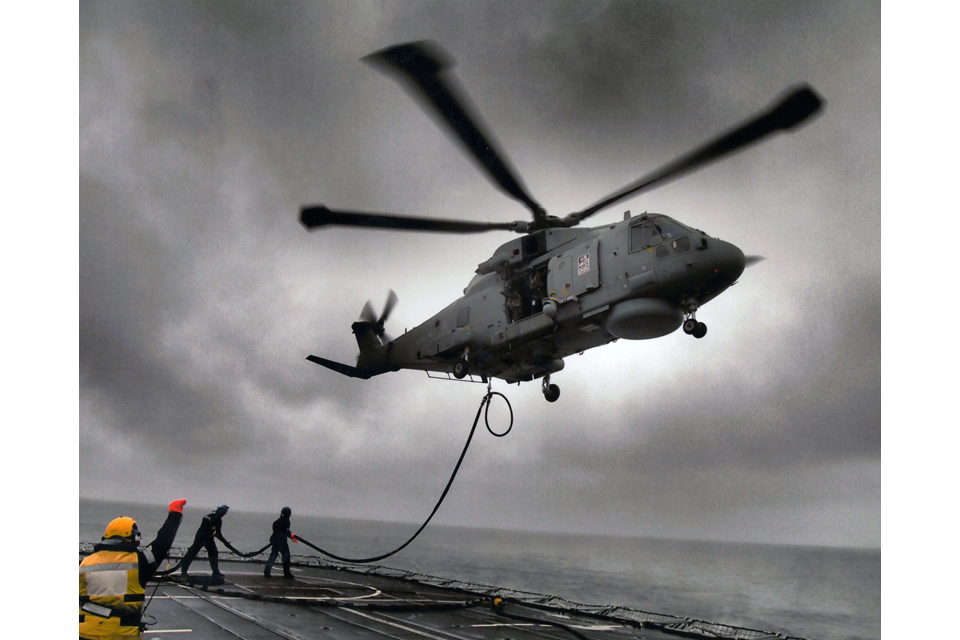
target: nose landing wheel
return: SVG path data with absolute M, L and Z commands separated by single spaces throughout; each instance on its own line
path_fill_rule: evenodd
M 692 335 L 696 338 L 703 338 L 707 332 L 707 325 L 692 318 L 683 322 L 683 331 L 688 334 Z
M 683 323 L 682 327 L 684 332 L 689 335 L 692 335 L 696 338 L 703 338 L 707 332 L 707 326 L 705 323 L 696 321 L 695 314 L 691 314 Z

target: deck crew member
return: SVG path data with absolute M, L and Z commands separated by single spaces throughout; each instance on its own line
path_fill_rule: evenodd
M 290 553 L 287 539 L 289 538 L 297 542 L 295 535 L 290 532 L 290 517 L 292 513 L 290 507 L 284 506 L 281 511 L 279 519 L 275 520 L 272 526 L 272 533 L 270 539 L 272 547 L 264 572 L 265 577 L 271 577 L 271 570 L 276 560 L 278 555 L 282 556 L 283 577 L 288 578 L 293 578 L 290 568 Z
M 174 540 L 182 519 L 182 510 L 187 500 L 180 499 L 170 503 L 167 518 L 149 548 L 141 550 L 139 546 L 141 535 L 134 518 L 118 517 L 107 525 L 101 542 L 95 545 L 94 553 L 84 558 L 79 567 L 79 639 L 84 640 L 113 640 L 123 638 L 142 638 L 143 632 L 141 621 L 145 597 L 145 587 L 165 558 Z
M 222 579 L 223 575 L 218 569 L 218 549 L 215 542 L 215 537 L 227 543 L 221 532 L 222 519 L 229 509 L 228 505 L 219 505 L 215 511 L 204 516 L 195 536 L 194 542 L 187 551 L 181 563 L 181 573 L 185 578 L 188 574 L 188 568 L 201 548 L 205 548 L 207 552 L 213 579 Z

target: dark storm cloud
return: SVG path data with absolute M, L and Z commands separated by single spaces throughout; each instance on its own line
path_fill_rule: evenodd
M 527 214 L 495 189 L 391 81 L 358 60 L 391 43 L 435 39 L 457 59 L 455 71 L 532 193 L 555 215 L 582 207 L 748 116 L 795 82 L 809 80 L 829 101 L 819 121 L 622 208 L 658 207 L 769 258 L 703 311 L 712 333 L 695 344 L 686 336 L 606 347 L 569 360 L 557 379 L 565 391 L 556 406 L 544 403 L 535 384 L 507 389 L 519 418 L 514 434 L 495 443 L 478 438 L 446 517 L 451 522 L 528 527 L 541 516 L 545 526 L 638 532 L 638 514 L 652 511 L 687 535 L 708 535 L 707 506 L 810 515 L 820 501 L 834 523 L 842 520 L 830 482 L 866 487 L 857 504 L 868 514 L 875 510 L 873 476 L 879 456 L 879 22 L 879 9 L 857 3 L 685 3 L 641 2 L 499 3 L 89 2 L 80 11 L 80 295 L 81 493 L 94 496 L 112 482 L 103 471 L 104 451 L 159 480 L 131 497 L 154 500 L 164 487 L 179 486 L 213 500 L 229 487 L 251 506 L 283 496 L 332 515 L 407 519 L 441 488 L 483 388 L 430 381 L 411 371 L 358 382 L 305 362 L 310 352 L 351 364 L 357 351 L 350 327 L 368 297 L 379 310 L 390 286 L 402 299 L 386 328 L 397 333 L 422 321 L 457 297 L 477 266 L 508 236 L 454 237 L 345 230 L 306 233 L 295 220 L 300 204 L 498 220 L 520 219 Z M 853 539 L 872 539 L 876 526 L 867 517 Z M 597 225 L 623 215 L 617 207 L 597 216 Z
M 181 306 L 180 293 L 173 285 L 177 268 L 175 257 L 165 251 L 150 231 L 131 224 L 121 225 L 107 213 L 118 215 L 136 210 L 136 206 L 96 180 L 81 180 L 80 207 L 87 214 L 81 217 L 80 278 L 80 342 L 81 384 L 86 388 L 104 393 L 115 402 L 122 418 L 114 427 L 139 433 L 149 439 L 166 440 L 171 436 L 180 437 L 210 423 L 213 414 L 221 412 L 232 413 L 228 404 L 214 409 L 204 399 L 204 392 L 186 384 L 167 360 L 157 354 L 157 344 L 165 317 Z M 178 416 L 171 421 L 165 416 Z

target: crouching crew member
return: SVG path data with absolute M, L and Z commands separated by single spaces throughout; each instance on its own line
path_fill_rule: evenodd
M 146 584 L 156 573 L 173 543 L 182 518 L 182 510 L 187 500 L 172 501 L 169 507 L 167 519 L 148 548 L 141 550 L 139 546 L 141 535 L 135 520 L 129 517 L 118 517 L 107 525 L 101 542 L 95 545 L 93 554 L 84 558 L 79 567 L 79 639 L 94 640 L 129 638 L 143 638 L 142 619 Z

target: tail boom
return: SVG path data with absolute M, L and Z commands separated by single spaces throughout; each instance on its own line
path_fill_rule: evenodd
M 374 376 L 393 371 L 398 371 L 400 367 L 392 366 L 372 366 L 360 368 L 333 361 L 313 355 L 309 355 L 306 359 L 314 363 L 332 370 L 348 377 L 363 379 L 368 379 Z

